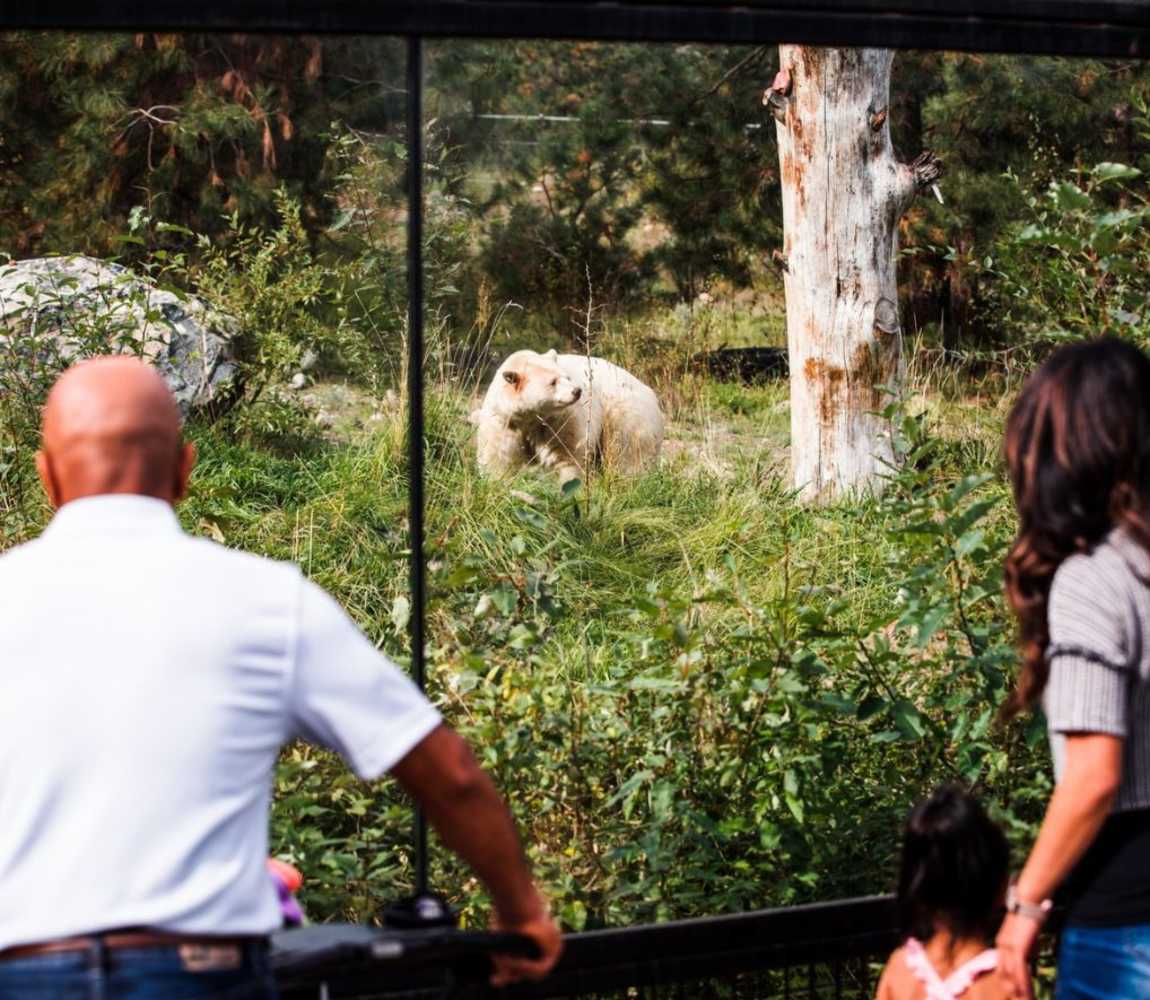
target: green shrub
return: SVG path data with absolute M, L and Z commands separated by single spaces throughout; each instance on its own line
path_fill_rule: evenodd
M 566 926 L 579 928 L 821 899 L 889 889 L 900 824 L 910 804 L 943 779 L 960 779 L 976 786 L 1021 846 L 1032 833 L 1050 789 L 1042 727 L 1036 720 L 1001 731 L 993 722 L 1014 662 L 1009 619 L 1002 603 L 1000 566 L 1012 525 L 1000 480 L 962 467 L 965 455 L 935 438 L 928 422 L 891 409 L 900 460 L 884 499 L 817 511 L 796 507 L 782 485 L 751 460 L 740 460 L 725 479 L 674 465 L 636 480 L 608 480 L 561 492 L 528 474 L 513 485 L 477 479 L 448 392 L 431 408 L 431 437 L 438 440 L 428 483 L 432 573 L 428 647 L 433 697 L 479 752 L 518 815 L 529 850 Z M 332 756 L 298 747 L 287 754 L 278 782 L 275 845 L 305 867 L 312 915 L 369 919 L 411 882 L 410 822 L 393 788 L 356 783 Z M 402 460 L 389 444 L 385 465 L 341 463 L 290 520 L 308 525 L 309 571 L 346 603 L 377 641 L 403 659 L 407 610 L 402 546 Z M 484 919 L 482 888 L 450 857 L 436 852 L 433 875 L 473 924 Z
M 1109 334 L 1131 338 L 1144 345 L 1150 342 L 1150 192 L 1143 172 L 1131 165 L 1105 161 L 1071 179 L 1053 182 L 1044 194 L 1027 196 L 1028 222 L 1010 229 L 998 245 L 996 260 L 986 262 L 996 275 L 991 311 L 1004 343 L 1015 351 L 1026 350 L 1032 355 L 1066 340 Z

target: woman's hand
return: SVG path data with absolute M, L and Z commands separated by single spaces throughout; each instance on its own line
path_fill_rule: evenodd
M 998 953 L 998 971 L 1013 996 L 1033 1000 L 1029 961 L 1035 946 L 1041 926 L 1038 920 L 1018 914 L 1008 914 L 1001 927 L 996 939 L 996 946 Z
M 1121 781 L 1124 741 L 1120 737 L 1096 733 L 1070 733 L 1067 738 L 1065 771 L 1053 794 L 1037 839 L 1016 885 L 1016 891 L 1021 899 L 1034 903 L 1049 898 L 1089 847 L 1111 811 Z M 997 937 L 1000 973 L 1014 996 L 1032 1000 L 1029 963 L 1041 925 L 1039 921 L 1021 914 L 1008 914 Z

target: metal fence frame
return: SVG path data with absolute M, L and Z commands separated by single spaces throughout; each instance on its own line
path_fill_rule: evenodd
M 509 1000 L 558 1000 L 562 998 L 606 998 L 721 997 L 725 998 L 806 997 L 862 998 L 872 996 L 878 967 L 899 940 L 894 897 L 879 896 L 621 928 L 590 931 L 566 936 L 566 949 L 555 971 L 543 982 L 494 991 L 475 981 L 485 971 L 480 964 L 470 984 L 443 974 L 448 962 L 439 967 L 348 962 L 284 984 L 284 1000 L 311 1000 L 323 994 L 333 1000 L 418 1000 L 445 996 L 500 997 Z
M 1145 59 L 1150 53 L 1150 0 L 745 0 L 740 4 L 638 0 L 360 0 L 216 0 L 0 0 L 0 29 L 227 31 L 393 34 L 407 37 L 409 353 L 409 479 L 412 672 L 421 686 L 424 680 L 424 630 L 426 607 L 424 543 L 422 173 L 422 43 L 424 37 L 576 38 L 626 41 L 758 44 L 786 41 L 825 45 L 952 49 Z M 873 898 L 571 935 L 562 962 L 546 984 L 505 990 L 505 996 L 531 1000 L 629 988 L 627 995 L 658 995 L 662 987 L 696 980 L 805 965 L 811 977 L 816 967 L 877 957 L 894 943 L 895 929 L 891 898 Z M 421 889 L 427 886 L 426 826 L 416 819 L 417 879 Z M 397 997 L 401 994 L 373 992 L 360 995 Z M 812 985 L 803 996 L 822 995 Z
M 458 37 L 554 38 L 742 44 L 788 41 L 808 44 L 1016 52 L 1123 57 L 1145 56 L 1150 46 L 1150 4 L 1145 0 L 780 0 L 744 0 L 739 4 L 708 0 L 330 0 L 325 5 L 310 0 L 207 0 L 194 4 L 174 0 L 5 0 L 0 7 L 0 27 L 198 31 L 329 32 Z

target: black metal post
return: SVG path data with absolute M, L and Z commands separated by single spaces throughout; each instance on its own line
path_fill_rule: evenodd
M 426 598 L 424 536 L 424 508 L 423 285 L 422 241 L 423 237 L 422 146 L 422 37 L 413 34 L 407 41 L 407 154 L 408 188 L 407 251 L 408 316 L 408 419 L 409 513 L 411 613 L 410 618 L 411 666 L 415 681 L 421 691 L 426 687 L 424 645 Z M 427 825 L 422 811 L 416 810 L 415 829 L 416 893 L 421 896 L 429 891 Z
M 408 414 L 408 472 L 410 575 L 410 654 L 413 679 L 421 691 L 426 689 L 424 635 L 426 607 L 425 546 L 424 515 L 425 511 L 423 267 L 422 256 L 423 226 L 422 67 L 422 37 L 412 33 L 407 40 L 407 126 L 408 214 L 407 237 L 408 335 L 407 376 Z M 455 916 L 443 898 L 429 891 L 428 836 L 426 817 L 418 807 L 414 810 L 415 895 L 386 909 L 383 922 L 392 928 L 454 926 Z

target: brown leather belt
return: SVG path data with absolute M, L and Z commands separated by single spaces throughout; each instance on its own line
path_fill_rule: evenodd
M 101 943 L 109 950 L 166 947 L 177 947 L 189 945 L 211 948 L 234 946 L 242 948 L 249 945 L 266 943 L 266 937 L 221 937 L 195 936 L 149 931 L 118 931 L 21 945 L 0 950 L 0 962 L 11 959 L 24 958 L 61 952 L 86 951 Z

